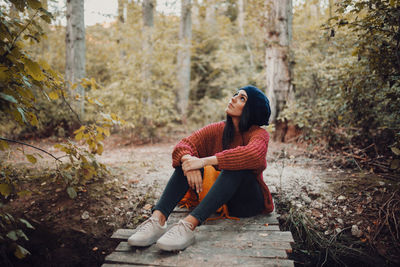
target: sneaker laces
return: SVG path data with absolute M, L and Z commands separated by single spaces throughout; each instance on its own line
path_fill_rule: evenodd
M 156 218 L 150 217 L 150 218 L 142 223 L 138 228 L 137 232 L 143 232 L 147 230 L 151 227 L 153 223 L 159 223 L 159 220 Z
M 167 230 L 166 236 L 171 237 L 178 235 L 182 236 L 186 233 L 184 232 L 192 231 L 193 225 L 192 223 L 184 221 L 185 220 L 180 220 L 177 224 L 168 231 Z

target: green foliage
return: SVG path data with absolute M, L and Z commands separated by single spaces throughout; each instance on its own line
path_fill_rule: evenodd
M 373 143 L 377 146 L 377 150 L 373 149 L 369 152 L 390 155 L 390 147 L 399 147 L 400 117 L 400 92 L 399 79 L 400 75 L 399 46 L 399 29 L 398 20 L 400 10 L 396 1 L 350 1 L 343 1 L 336 8 L 336 16 L 330 20 L 330 25 L 326 24 L 323 28 L 318 28 L 315 22 L 306 17 L 308 5 L 299 6 L 294 18 L 294 25 L 304 25 L 294 29 L 294 37 L 293 46 L 296 62 L 294 69 L 294 83 L 296 87 L 296 101 L 289 104 L 282 117 L 293 121 L 304 129 L 306 137 L 325 138 L 331 146 L 354 144 L 365 147 Z M 327 19 L 328 9 L 326 15 L 321 17 L 320 24 Z
M 43 23 L 48 24 L 51 20 L 51 14 L 43 8 L 39 0 L 18 1 L 10 0 L 0 6 L 0 112 L 2 121 L 6 121 L 6 125 L 15 125 L 9 121 L 17 122 L 25 131 L 38 133 L 37 129 L 45 129 L 50 126 L 56 112 L 52 113 L 52 111 L 60 110 L 60 106 L 56 107 L 54 101 L 64 105 L 64 110 L 69 110 L 70 117 L 63 117 L 67 121 L 72 121 L 69 128 L 64 125 L 62 129 L 72 131 L 81 121 L 67 100 L 74 99 L 65 91 L 66 83 L 58 72 L 53 70 L 45 60 L 41 59 L 37 60 L 29 48 L 33 41 L 39 43 L 44 36 Z M 75 138 L 81 145 L 68 140 L 55 146 L 66 154 L 59 158 L 39 148 L 28 145 L 49 155 L 55 159 L 57 170 L 56 180 L 61 179 L 65 184 L 67 194 L 72 198 L 76 197 L 77 193 L 88 181 L 102 176 L 107 173 L 106 166 L 97 162 L 95 155 L 101 155 L 103 151 L 103 139 L 110 134 L 111 128 L 116 124 L 126 123 L 116 115 L 103 113 L 99 110 L 104 104 L 89 94 L 83 99 L 77 99 L 83 101 L 98 113 L 85 125 L 74 132 Z M 0 213 L 1 220 L 0 227 L 5 236 L 0 236 L 2 246 L 8 246 L 15 250 L 14 255 L 18 258 L 22 258 L 29 254 L 18 242 L 23 239 L 28 239 L 19 227 L 20 223 L 31 226 L 26 220 L 16 220 L 10 214 Z M 12 172 L 2 164 L 0 168 L 0 190 L 1 206 L 14 197 L 30 194 L 29 189 L 21 191 L 18 187 L 18 180 L 12 178 Z M 98 85 L 94 79 L 84 79 L 78 83 L 89 92 L 97 89 Z M 21 142 L 4 138 L 7 133 L 1 131 L 0 142 L 0 150 L 10 150 L 7 141 L 25 144 Z M 21 149 L 29 163 L 34 164 L 38 163 L 38 157 L 42 157 L 39 153 L 27 154 Z M 65 157 L 69 158 L 69 163 L 60 159 Z M 79 84 L 72 84 L 72 89 L 76 88 Z M 14 12 L 14 6 L 20 12 Z

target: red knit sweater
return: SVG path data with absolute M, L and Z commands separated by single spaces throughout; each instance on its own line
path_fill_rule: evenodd
M 225 122 L 219 122 L 205 126 L 188 137 L 183 139 L 176 145 L 172 154 L 173 168 L 180 166 L 182 156 L 187 154 L 201 158 L 215 155 L 218 160 L 218 166 L 214 166 L 218 169 L 227 170 L 253 170 L 257 175 L 257 180 L 262 190 L 264 197 L 264 202 L 265 206 L 264 213 L 269 213 L 273 211 L 274 207 L 271 194 L 263 179 L 262 173 L 266 166 L 266 157 L 269 139 L 269 135 L 267 131 L 255 125 L 251 126 L 249 130 L 242 134 L 236 133 L 229 149 L 225 150 L 222 149 L 222 138 Z

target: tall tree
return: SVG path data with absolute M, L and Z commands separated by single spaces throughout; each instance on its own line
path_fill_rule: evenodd
M 123 48 L 122 41 L 124 37 L 124 25 L 126 21 L 127 11 L 127 0 L 118 0 L 118 9 L 117 28 L 117 44 L 118 46 L 120 59 L 119 64 L 122 65 L 126 54 L 125 50 Z
M 85 69 L 85 35 L 84 12 L 84 0 L 66 0 L 67 11 L 66 16 L 67 20 L 66 35 L 66 60 L 65 75 L 66 81 L 73 83 L 79 83 L 82 78 L 84 78 L 86 74 Z M 84 114 L 84 102 L 85 92 L 82 86 L 78 85 L 76 89 L 81 99 L 78 112 L 83 116 Z M 72 95 L 74 95 L 72 91 Z
M 152 35 L 154 24 L 154 12 L 155 0 L 143 0 L 142 5 L 143 28 L 143 46 L 144 56 L 142 72 L 143 72 L 143 79 L 147 81 L 150 77 L 150 72 L 151 68 L 150 59 L 152 52 Z
M 248 41 L 248 38 L 246 38 L 244 27 L 245 19 L 245 15 L 244 0 L 238 0 L 237 4 L 238 6 L 238 14 L 237 21 L 240 33 L 247 51 L 249 55 L 250 66 L 253 67 L 254 65 L 253 55 L 251 50 L 250 45 Z
M 190 87 L 190 79 L 191 57 L 191 39 L 192 35 L 191 18 L 191 0 L 181 0 L 181 11 L 180 30 L 179 34 L 180 42 L 180 46 L 178 51 L 177 60 L 178 91 L 177 95 L 178 105 L 178 110 L 182 116 L 183 121 L 185 122 L 189 97 Z
M 266 66 L 266 77 L 267 95 L 271 103 L 271 120 L 274 121 L 284 107 L 288 99 L 292 87 L 291 84 L 291 73 L 289 63 L 289 48 L 292 32 L 292 0 L 267 0 L 266 23 L 266 30 L 267 34 L 266 38 L 267 42 L 266 49 L 266 58 L 265 62 Z

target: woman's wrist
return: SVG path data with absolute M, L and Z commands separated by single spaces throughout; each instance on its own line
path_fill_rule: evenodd
M 216 156 L 212 156 L 208 157 L 202 158 L 203 159 L 204 165 L 203 167 L 207 165 L 218 165 L 218 161 Z

